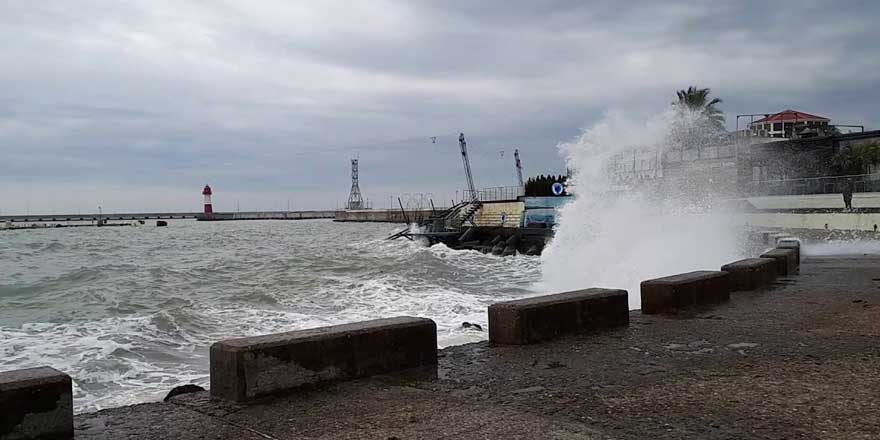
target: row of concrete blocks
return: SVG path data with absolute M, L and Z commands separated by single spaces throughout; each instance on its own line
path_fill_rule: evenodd
M 226 340 L 213 344 L 210 350 L 210 392 L 213 397 L 239 402 L 245 402 L 311 385 L 407 371 L 437 374 L 437 341 L 436 324 L 429 318 L 397 317 L 356 323 L 261 336 Z M 564 334 L 607 329 L 627 325 L 629 321 L 628 295 L 625 290 L 595 288 L 558 294 L 497 303 L 489 306 L 489 337 L 492 344 L 513 345 L 530 344 L 552 339 Z M 799 249 L 796 241 L 789 241 L 755 259 L 746 259 L 722 266 L 721 271 L 698 271 L 641 282 L 642 314 L 672 313 L 728 300 L 732 291 L 757 289 L 772 282 L 777 277 L 796 273 L 799 266 Z M 73 439 L 73 421 L 71 379 L 68 375 L 48 367 L 0 373 L 0 440 L 41 439 Z

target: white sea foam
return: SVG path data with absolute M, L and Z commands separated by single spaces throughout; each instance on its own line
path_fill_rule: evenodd
M 387 241 L 383 238 L 400 229 L 398 225 L 303 222 L 234 222 L 219 224 L 174 221 L 168 228 L 66 229 L 7 235 L 0 246 L 0 342 L 0 371 L 48 364 L 73 376 L 75 411 L 80 412 L 161 399 L 172 387 L 188 383 L 208 385 L 208 346 L 221 339 L 280 332 L 401 315 L 429 317 L 438 323 L 438 342 L 442 346 L 486 339 L 488 334 L 460 327 L 466 321 L 486 326 L 486 306 L 493 302 L 527 294 L 540 272 L 537 257 L 504 258 L 473 252 L 453 251 L 441 245 L 429 248 L 407 240 Z M 47 249 L 45 242 L 60 243 Z
M 640 308 L 639 283 L 650 278 L 697 270 L 717 270 L 722 264 L 740 257 L 733 219 L 712 210 L 712 183 L 699 179 L 681 179 L 682 186 L 637 185 L 624 191 L 612 180 L 608 172 L 610 163 L 618 154 L 636 148 L 664 153 L 672 147 L 670 127 L 693 124 L 692 116 L 682 116 L 672 111 L 644 120 L 618 112 L 611 113 L 572 142 L 559 145 L 568 165 L 574 172 L 570 190 L 575 200 L 562 208 L 555 236 L 541 257 L 543 277 L 540 286 L 547 291 L 560 291 L 596 287 L 628 289 L 631 309 Z M 686 148 L 698 148 L 693 139 L 685 139 Z

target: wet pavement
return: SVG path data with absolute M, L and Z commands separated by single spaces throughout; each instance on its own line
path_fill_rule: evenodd
M 630 327 L 597 334 L 582 334 L 532 346 L 499 347 L 485 342 L 447 348 L 440 352 L 439 379 L 431 381 L 389 376 L 331 385 L 243 406 L 211 400 L 205 392 L 181 395 L 167 402 L 138 405 L 75 416 L 76 439 L 619 439 L 753 439 L 880 439 L 880 257 L 863 255 L 806 259 L 799 274 L 781 279 L 765 290 L 733 293 L 729 303 L 680 316 L 648 316 L 632 311 Z

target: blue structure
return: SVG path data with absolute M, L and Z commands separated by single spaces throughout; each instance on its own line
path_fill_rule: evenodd
M 520 198 L 524 203 L 523 227 L 530 228 L 552 228 L 556 223 L 557 210 L 571 200 L 571 196 L 556 196 L 554 197 L 522 197 Z

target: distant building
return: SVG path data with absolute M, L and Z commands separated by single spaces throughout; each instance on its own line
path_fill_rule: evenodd
M 789 139 L 794 138 L 826 135 L 831 119 L 794 110 L 789 109 L 765 117 L 749 124 L 749 130 L 753 136 L 776 138 L 785 138 Z
M 835 176 L 833 165 L 834 156 L 840 152 L 861 145 L 880 143 L 880 130 L 794 139 L 782 139 L 773 142 L 757 143 L 739 149 L 737 161 L 739 194 L 744 195 L 772 195 L 839 193 L 841 178 Z M 880 176 L 872 167 L 866 175 L 848 176 L 854 180 L 855 192 L 880 191 Z

